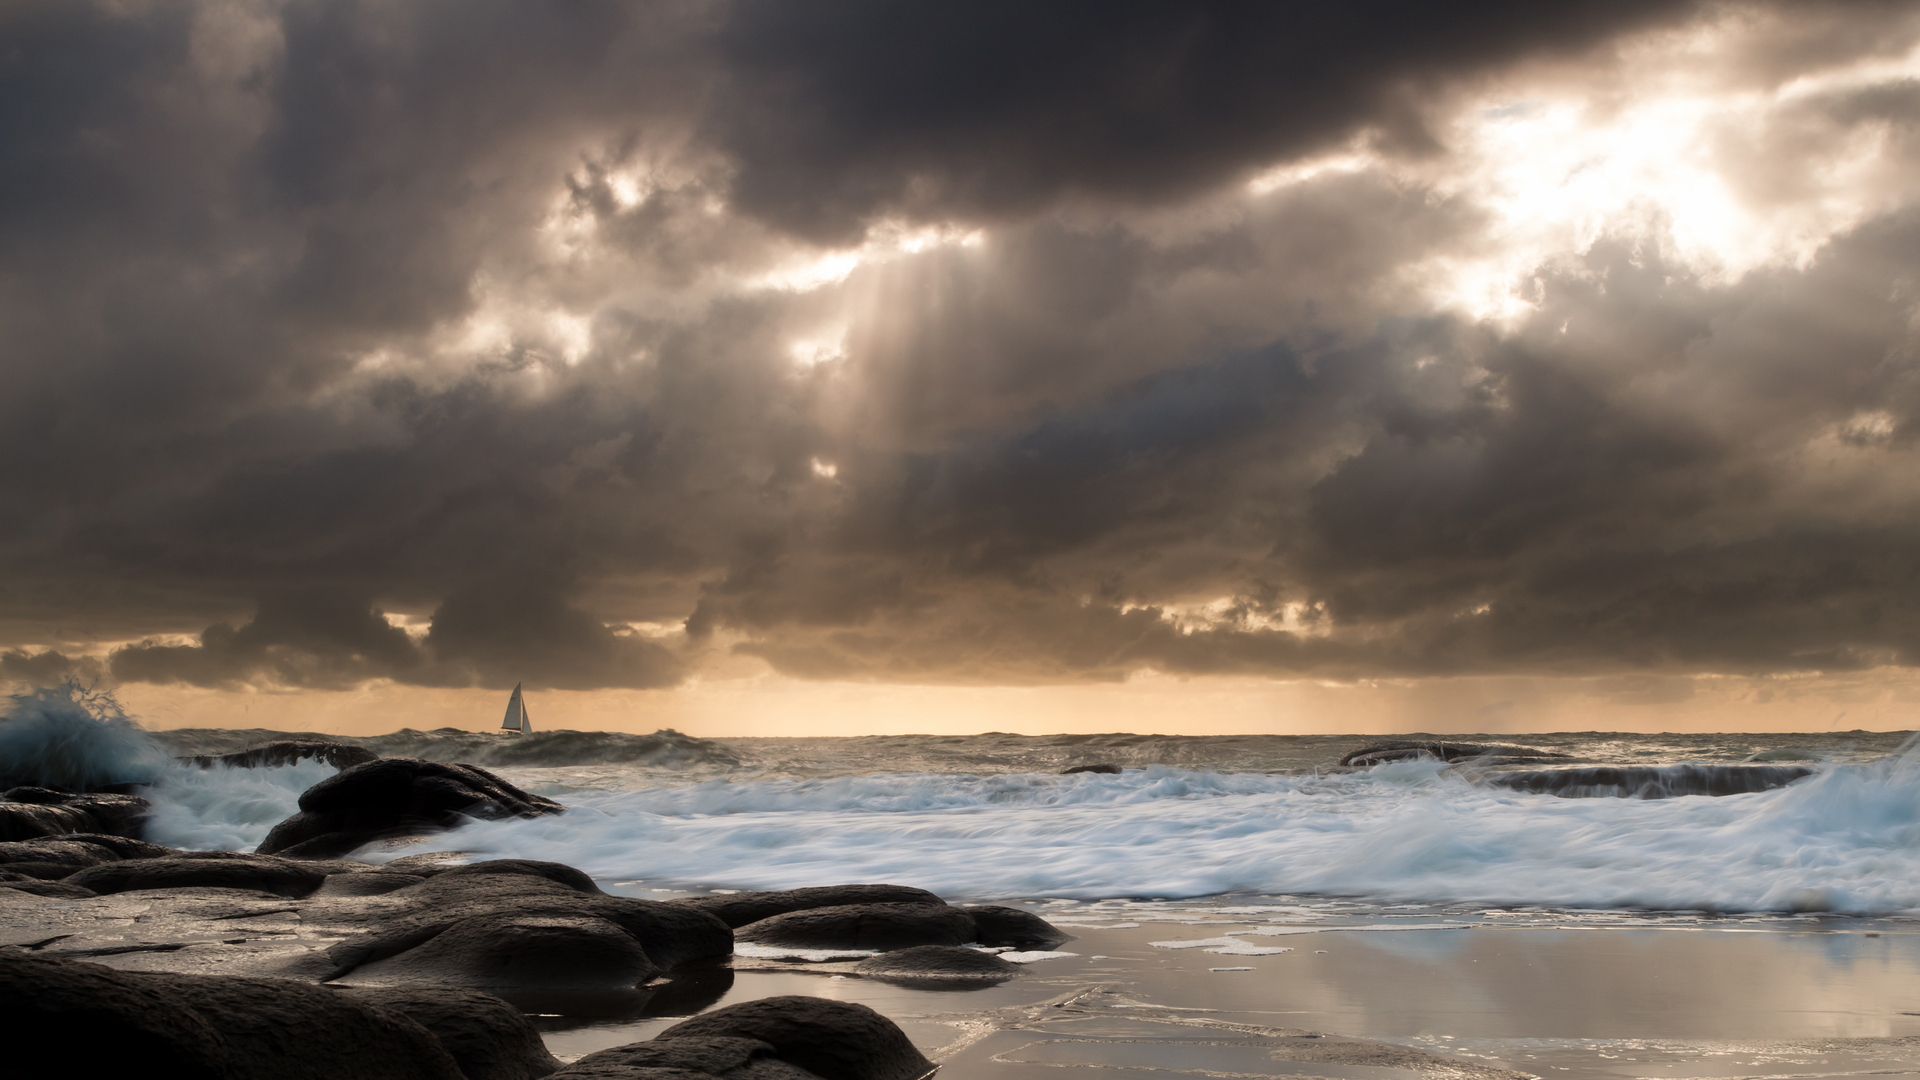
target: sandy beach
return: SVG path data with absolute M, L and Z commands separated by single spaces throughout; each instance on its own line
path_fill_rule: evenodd
M 1143 1076 L 1195 1075 L 1364 1077 L 1521 1074 L 1574 1078 L 1920 1075 L 1920 922 L 1887 919 L 1415 909 L 1360 925 L 1300 927 L 1297 909 L 1225 900 L 1029 904 L 1077 937 L 1060 949 L 1076 955 L 1032 962 L 1025 976 L 989 989 L 966 992 L 913 990 L 850 975 L 847 964 L 735 959 L 732 986 L 716 1005 L 777 994 L 808 994 L 865 1003 L 899 1023 L 951 1080 L 1053 1075 L 1040 1070 L 1078 1064 Z M 549 1048 L 563 1059 L 647 1036 L 672 1024 L 668 1017 L 581 1024 L 550 1017 L 544 1020 Z

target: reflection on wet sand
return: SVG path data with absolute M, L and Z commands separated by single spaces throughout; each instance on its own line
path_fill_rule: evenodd
M 1366 927 L 1310 924 L 1275 907 L 1136 903 L 1119 910 L 1110 904 L 1045 911 L 1073 928 L 1072 955 L 1030 964 L 1021 978 L 968 993 L 930 991 L 857 978 L 850 963 L 801 964 L 736 958 L 734 982 L 716 1004 L 799 992 L 865 1003 L 893 1017 L 942 1067 L 945 1080 L 1021 1077 L 1071 1065 L 1145 1075 L 1388 1077 L 1404 1075 L 1694 1078 L 1920 1073 L 1920 925 L 1896 920 L 1721 918 L 1688 913 L 1655 916 L 1423 911 L 1394 922 L 1374 909 Z M 674 1021 L 662 1018 L 588 1025 L 548 1034 L 549 1047 L 564 1058 L 651 1035 Z

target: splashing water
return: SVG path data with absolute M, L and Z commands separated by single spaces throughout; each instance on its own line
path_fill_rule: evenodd
M 0 786 L 30 785 L 84 791 L 112 785 L 149 783 L 159 776 L 171 761 L 169 755 L 129 718 L 110 693 L 70 683 L 11 696 L 0 718 Z

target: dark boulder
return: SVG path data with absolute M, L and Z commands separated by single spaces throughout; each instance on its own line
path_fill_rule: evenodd
M 1119 774 L 1123 771 L 1119 766 L 1108 763 L 1097 763 L 1084 765 L 1072 766 L 1061 771 L 1061 775 L 1070 775 L 1086 773 L 1111 775 Z
M 634 986 L 662 971 L 700 960 L 728 957 L 733 949 L 733 933 L 713 915 L 683 906 L 600 893 L 584 875 L 559 864 L 503 860 L 494 871 L 485 863 L 443 872 L 386 894 L 406 907 L 371 931 L 335 944 L 327 950 L 332 979 L 387 982 L 402 977 L 503 989 Z M 581 958 L 558 966 L 547 961 L 562 956 Z
M 1393 761 L 1427 759 L 1449 762 L 1476 760 L 1487 764 L 1567 758 L 1567 755 L 1525 747 L 1500 744 L 1457 743 L 1432 741 L 1390 741 L 1368 746 L 1348 753 L 1341 758 L 1339 764 L 1345 766 L 1366 767 Z
M 892 1021 L 864 1005 L 812 997 L 782 996 L 746 1002 L 695 1016 L 660 1033 L 654 1043 L 722 1037 L 756 1040 L 771 1046 L 773 1057 L 827 1080 L 919 1080 L 933 1071 L 934 1066 Z
M 378 754 L 367 748 L 355 745 L 313 740 L 281 740 L 240 751 L 221 755 L 194 755 L 180 759 L 203 768 L 218 766 L 238 768 L 276 767 L 294 764 L 303 760 L 318 760 L 342 770 L 377 760 Z
M 406 1016 L 431 1032 L 456 1062 L 468 1080 L 534 1080 L 558 1070 L 562 1064 L 547 1051 L 539 1031 L 521 1011 L 496 996 L 475 990 L 444 987 L 411 986 L 402 988 L 344 987 L 339 992 L 377 1008 Z
M 346 1075 L 361 1080 L 465 1080 L 455 1060 L 428 1029 L 404 1015 L 323 987 L 285 980 L 130 972 L 0 950 L 0 1012 L 14 1029 L 32 1037 L 10 1040 L 5 1058 L 9 1071 L 24 1075 L 59 1075 L 73 1071 L 89 1048 L 108 1047 L 115 1059 L 156 1075 L 227 1080 L 335 1080 Z
M 973 941 L 976 932 L 973 919 L 960 909 L 939 903 L 879 903 L 847 905 L 790 912 L 749 924 L 735 932 L 738 940 L 768 945 L 808 949 L 897 949 L 920 945 L 960 945 Z
M 561 804 L 526 792 L 477 766 L 392 757 L 356 765 L 309 788 L 299 799 L 300 812 L 277 824 L 256 851 L 263 854 L 285 853 L 293 857 L 338 857 L 374 840 L 441 831 L 470 819 L 497 820 L 563 812 Z
M 270 856 L 205 853 L 224 857 L 195 857 L 187 854 L 148 859 L 130 859 L 83 868 L 64 879 L 66 884 L 79 886 L 100 894 L 146 889 L 213 887 L 259 891 L 292 898 L 307 896 L 317 890 L 327 877 L 326 869 Z
M 111 1045 L 114 1054 L 153 1076 L 215 1078 L 231 1076 L 231 1058 L 225 1038 L 210 1022 L 173 993 L 168 979 L 133 975 L 95 965 L 34 956 L 15 950 L 0 950 L 0 1013 L 15 1036 L 7 1040 L 4 1059 L 13 1076 L 58 1076 L 70 1074 L 86 1049 Z
M 602 1050 L 585 1056 L 554 1075 L 557 1080 L 702 1080 L 709 1077 L 725 1080 L 822 1080 L 812 1073 L 781 1060 L 770 1044 L 754 1039 L 718 1036 L 659 1039 Z
M 973 943 L 990 946 L 1011 946 L 1023 949 L 1051 949 L 1072 938 L 1039 916 L 1023 909 L 993 905 L 968 905 L 961 909 L 973 919 L 976 931 Z
M 932 988 L 994 985 L 1023 973 L 1020 966 L 978 949 L 934 945 L 916 947 L 887 952 L 860 962 L 853 970 L 864 977 Z
M 734 929 L 775 916 L 795 911 L 860 904 L 942 904 L 940 897 L 923 889 L 889 884 L 855 884 L 776 891 L 745 892 L 721 895 L 677 899 L 669 902 L 710 912 Z
M 22 841 L 42 837 L 81 833 L 99 833 L 129 837 L 136 836 L 149 809 L 146 800 L 126 794 L 93 793 L 79 794 L 36 787 L 17 787 L 0 794 L 0 841 Z
M 661 973 L 644 948 L 619 925 L 593 916 L 534 916 L 501 912 L 457 921 L 413 947 L 386 958 L 362 964 L 338 981 L 354 984 L 428 983 L 445 986 L 538 990 L 635 987 Z

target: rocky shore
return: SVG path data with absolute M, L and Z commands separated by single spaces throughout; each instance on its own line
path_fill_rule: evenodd
M 786 994 L 704 1012 L 644 1042 L 604 1049 L 563 1067 L 515 1002 L 564 998 L 577 1007 L 621 1007 L 685 983 L 681 1010 L 695 1012 L 740 941 L 886 956 L 872 976 L 930 985 L 1003 981 L 1019 972 L 982 949 L 1052 947 L 1068 937 L 1035 915 L 1012 907 L 957 907 L 912 886 L 863 884 L 658 901 L 606 894 L 588 875 L 561 863 L 418 854 L 378 864 L 341 857 L 373 844 L 455 828 L 464 820 L 553 815 L 565 809 L 476 766 L 342 754 L 321 744 L 285 744 L 206 764 L 277 765 L 311 757 L 345 767 L 301 796 L 299 813 L 277 825 L 255 853 L 175 850 L 139 838 L 142 803 L 135 795 L 15 787 L 0 802 L 0 925 L 0 1017 L 34 1038 L 13 1041 L 10 1064 L 31 1072 L 67 1067 L 77 1046 L 99 1042 L 167 1075 L 222 1078 L 393 1077 L 493 1080 L 727 1077 L 731 1080 L 917 1080 L 935 1067 L 891 1021 L 863 1005 Z

